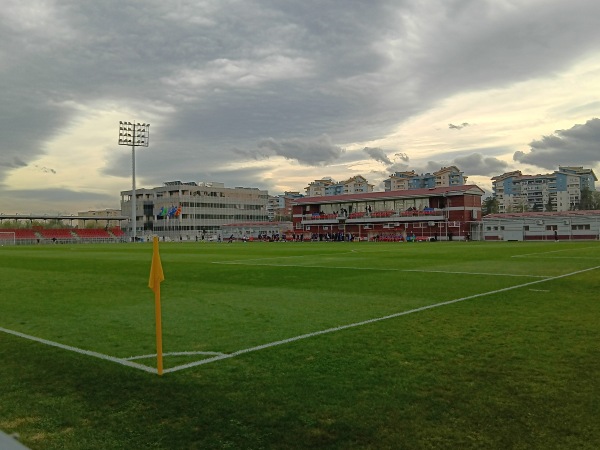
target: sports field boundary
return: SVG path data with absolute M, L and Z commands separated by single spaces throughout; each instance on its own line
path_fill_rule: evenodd
M 113 362 L 119 364 L 151 373 L 157 373 L 157 369 L 133 362 L 127 359 L 119 358 L 93 351 L 83 349 L 49 340 L 30 335 L 16 331 L 0 327 L 0 332 L 2 332 L 46 345 L 81 354 Z
M 265 349 L 298 341 L 305 339 L 374 323 L 457 303 L 472 299 L 496 294 L 551 281 L 572 276 L 599 269 L 600 265 L 564 274 L 555 276 L 495 290 L 476 294 L 424 306 L 388 315 L 308 333 L 236 351 L 232 353 L 201 352 L 205 354 L 216 353 L 216 356 L 197 361 L 164 369 L 163 373 L 171 373 L 195 367 Z M 12 335 L 37 342 L 46 345 L 108 361 L 150 373 L 157 374 L 158 370 L 152 367 L 133 362 L 132 359 L 151 357 L 156 355 L 133 356 L 126 358 L 119 358 L 93 351 L 83 349 L 33 336 L 20 332 L 0 327 L 0 331 Z M 193 352 L 176 352 L 180 354 L 188 354 Z

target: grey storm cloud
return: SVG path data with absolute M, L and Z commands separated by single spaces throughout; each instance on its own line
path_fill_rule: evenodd
M 85 191 L 76 191 L 67 189 L 53 188 L 39 191 L 39 194 L 36 190 L 36 195 L 40 201 L 54 203 L 54 202 L 58 203 L 62 201 L 76 201 L 83 200 L 93 202 L 103 201 L 107 202 L 111 202 L 115 200 L 114 195 Z M 19 200 L 26 200 L 32 196 L 32 190 L 9 190 L 8 192 L 12 198 Z
M 470 125 L 469 123 L 465 122 L 461 123 L 463 124 L 457 125 L 451 123 L 447 126 L 449 126 L 449 129 L 453 129 L 460 130 Z
M 409 157 L 406 153 L 400 152 L 394 154 L 395 159 L 398 159 L 404 162 L 408 163 L 410 158 Z
M 345 153 L 345 149 L 333 144 L 328 136 L 322 136 L 315 140 L 305 140 L 297 138 L 293 139 L 276 140 L 272 138 L 264 139 L 258 143 L 259 150 L 269 154 L 269 153 L 312 166 L 320 166 L 335 162 Z
M 44 173 L 48 173 L 55 174 L 57 173 L 55 169 L 50 168 L 43 166 L 34 165 L 34 167 Z
M 502 173 L 509 169 L 509 164 L 497 158 L 483 155 L 482 153 L 476 152 L 463 156 L 456 157 L 451 160 L 441 161 L 428 161 L 423 169 L 414 169 L 420 173 L 431 173 L 437 171 L 442 167 L 452 166 L 453 165 L 457 167 L 467 176 L 487 176 L 491 177 Z
M 11 168 L 27 167 L 27 163 L 17 156 L 12 156 L 12 157 L 0 159 L 0 167 Z
M 579 165 L 596 165 L 600 159 L 600 119 L 592 118 L 584 124 L 578 124 L 569 129 L 556 131 L 552 134 L 544 136 L 540 139 L 532 141 L 528 152 L 518 151 L 514 153 L 513 158 L 517 162 L 531 165 L 551 170 L 560 166 Z
M 453 164 L 460 168 L 464 173 L 468 175 L 493 176 L 498 175 L 506 171 L 509 167 L 508 163 L 497 158 L 493 157 L 487 157 L 480 153 L 473 153 L 466 156 L 458 157 L 453 160 Z
M 152 121 L 153 133 L 149 150 L 139 159 L 139 168 L 147 184 L 207 174 L 232 162 L 281 156 L 307 166 L 321 166 L 353 157 L 360 152 L 344 152 L 342 145 L 379 139 L 398 129 L 399 125 L 452 96 L 480 89 L 505 87 L 564 70 L 600 47 L 600 3 L 587 0 L 528 2 L 434 0 L 418 2 L 392 0 L 328 2 L 294 2 L 215 0 L 194 1 L 148 0 L 141 6 L 133 2 L 62 0 L 58 2 L 10 0 L 0 10 L 0 58 L 2 62 L 0 100 L 0 186 L 15 168 L 35 164 L 56 138 L 73 132 L 82 119 L 91 119 L 106 111 L 136 114 L 135 120 Z M 101 172 L 126 177 L 129 165 L 126 154 L 115 151 Z M 552 152 L 549 140 L 543 139 L 521 158 L 548 161 Z M 375 153 L 369 156 L 392 168 L 401 167 L 409 160 Z M 262 169 L 256 169 L 256 180 L 266 189 Z M 562 134 L 555 137 L 574 142 L 574 138 Z M 592 151 L 582 146 L 577 148 L 586 156 Z M 90 142 L 90 147 L 109 144 Z
M 380 148 L 374 148 L 366 147 L 362 150 L 366 153 L 374 160 L 382 163 L 387 165 L 391 165 L 394 163 L 388 157 L 384 150 Z

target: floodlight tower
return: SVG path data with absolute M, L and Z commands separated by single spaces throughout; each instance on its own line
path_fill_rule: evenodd
M 132 152 L 132 186 L 131 209 L 131 241 L 136 242 L 136 187 L 135 164 L 135 147 L 149 147 L 149 130 L 150 124 L 126 122 L 120 121 L 119 132 L 119 136 L 118 145 L 124 145 L 131 146 Z

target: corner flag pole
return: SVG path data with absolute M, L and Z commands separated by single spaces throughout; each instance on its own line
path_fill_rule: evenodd
M 150 274 L 149 282 L 148 286 L 155 292 L 155 308 L 156 330 L 157 363 L 157 374 L 162 376 L 163 372 L 162 332 L 161 315 L 160 290 L 160 284 L 164 279 L 164 274 L 159 253 L 158 236 L 153 236 L 153 253 Z

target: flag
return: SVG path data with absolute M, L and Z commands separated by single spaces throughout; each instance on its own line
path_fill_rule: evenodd
M 164 275 L 160 257 L 159 253 L 158 238 L 156 235 L 153 239 L 153 253 L 150 272 L 149 282 L 148 287 L 156 293 L 160 291 L 160 284 L 164 279 Z

